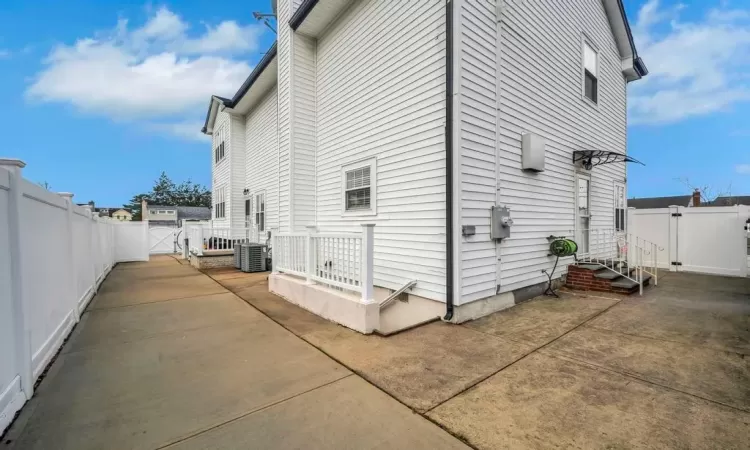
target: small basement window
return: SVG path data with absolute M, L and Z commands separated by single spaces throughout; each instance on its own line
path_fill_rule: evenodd
M 375 203 L 376 171 L 375 160 L 373 160 L 353 164 L 343 167 L 343 189 L 344 213 L 351 215 L 367 215 L 376 213 Z
M 589 100 L 598 104 L 598 53 L 587 40 L 584 39 L 583 46 L 583 78 L 584 96 Z

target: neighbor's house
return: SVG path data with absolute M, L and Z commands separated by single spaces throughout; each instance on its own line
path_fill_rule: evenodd
M 692 195 L 657 197 L 635 198 L 628 199 L 627 206 L 639 209 L 654 209 L 667 208 L 671 206 L 693 207 L 704 206 L 723 206 L 750 205 L 750 196 L 719 196 L 711 201 L 704 201 L 700 192 L 697 188 Z
M 132 221 L 132 212 L 130 209 L 122 208 L 97 208 L 97 212 L 99 212 L 101 216 L 111 217 L 112 218 L 121 221 Z
M 375 0 L 278 0 L 278 38 L 232 99 L 211 97 L 203 132 L 212 136 L 213 225 L 277 230 L 278 237 L 304 242 L 306 227 L 314 225 L 321 234 L 360 232 L 364 223 L 374 224 L 374 299 L 363 298 L 358 318 L 343 318 L 334 311 L 348 307 L 335 290 L 310 285 L 286 273 L 272 273 L 269 287 L 294 302 L 361 331 L 390 332 L 440 317 L 459 322 L 498 310 L 541 293 L 555 261 L 549 254 L 549 235 L 576 237 L 585 248 L 589 228 L 625 228 L 626 170 L 627 85 L 648 73 L 636 50 L 620 0 L 530 1 L 428 0 L 409 2 Z M 408 285 L 409 290 L 387 309 L 370 308 Z M 319 272 L 346 261 L 335 254 L 317 262 Z M 274 249 L 274 263 L 282 258 L 281 249 Z M 491 233 L 493 216 L 499 235 Z
M 182 227 L 190 222 L 208 222 L 211 218 L 211 210 L 207 207 L 170 206 L 145 204 L 145 207 L 141 210 L 147 213 L 143 215 L 143 220 L 148 220 L 150 228 L 158 226 L 165 227 Z

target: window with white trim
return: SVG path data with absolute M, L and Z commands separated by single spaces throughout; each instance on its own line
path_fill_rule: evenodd
M 583 43 L 583 92 L 585 97 L 594 103 L 598 103 L 598 67 L 599 57 L 598 53 L 592 45 L 584 38 Z
M 623 184 L 615 183 L 614 188 L 614 207 L 615 229 L 617 231 L 626 231 L 626 207 L 627 209 L 626 200 L 625 187 Z
M 374 212 L 375 186 L 375 173 L 374 160 L 370 160 L 372 161 L 353 164 L 343 168 L 343 180 L 344 212 Z
M 226 192 L 225 194 L 226 187 L 219 187 L 216 192 L 216 198 L 214 204 L 214 218 L 217 219 L 225 218 L 226 213 L 225 208 L 226 202 L 225 204 Z
M 224 159 L 225 155 L 225 145 L 224 132 L 225 128 L 221 127 L 220 129 L 214 132 L 214 156 L 215 164 L 217 164 Z
M 265 194 L 266 193 L 262 192 L 255 195 L 255 223 L 257 227 L 258 231 L 265 231 Z

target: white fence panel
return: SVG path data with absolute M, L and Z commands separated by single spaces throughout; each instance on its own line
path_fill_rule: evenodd
M 630 233 L 665 247 L 667 252 L 659 252 L 659 267 L 671 270 L 744 277 L 748 274 L 746 233 L 743 226 L 749 215 L 747 206 L 727 206 L 723 207 L 674 207 L 666 209 L 637 210 L 629 209 L 628 216 Z
M 182 229 L 171 227 L 151 227 L 149 230 L 149 240 L 150 244 L 149 254 L 171 254 L 176 252 L 175 241 L 176 236 Z
M 33 374 L 36 378 L 56 351 L 72 327 L 75 321 L 73 314 L 73 300 L 62 294 L 68 290 L 68 284 L 74 275 L 71 266 L 71 257 L 68 253 L 67 218 L 67 204 L 62 197 L 25 180 L 21 180 L 22 197 L 20 204 L 20 238 L 23 249 L 22 262 L 23 281 L 22 286 L 24 304 L 27 308 L 31 335 L 32 365 Z
M 114 249 L 116 261 L 120 262 L 139 261 L 148 261 L 149 255 L 148 222 L 123 222 L 116 225 L 114 229 L 115 233 L 115 247 Z
M 14 322 L 16 315 L 12 299 L 12 262 L 9 256 L 11 245 L 11 226 L 9 214 L 10 198 L 10 175 L 7 170 L 0 168 L 0 249 L 4 249 L 0 255 L 0 434 L 8 426 L 14 415 L 25 401 L 26 397 L 21 389 L 20 374 L 23 369 L 19 364 L 18 352 L 20 343 L 16 339 L 16 333 L 17 329 Z
M 734 276 L 747 276 L 747 253 L 746 237 L 744 229 L 745 218 L 740 216 L 740 207 L 700 207 L 698 208 L 680 208 L 682 216 L 677 218 L 679 243 L 677 257 L 681 265 L 679 270 L 712 274 Z
M 71 194 L 55 194 L 21 177 L 22 162 L 0 159 L 0 250 L 0 309 L 0 434 L 6 429 L 15 414 L 32 395 L 35 381 L 58 350 L 74 325 L 80 318 L 80 314 L 114 264 L 119 261 L 148 260 L 148 228 L 146 222 L 126 223 L 92 215 L 88 209 L 73 206 Z
M 637 237 L 653 243 L 665 249 L 656 253 L 658 267 L 664 269 L 670 269 L 670 240 L 674 231 L 670 231 L 670 226 L 671 212 L 668 208 L 660 209 L 649 209 L 637 210 L 631 207 L 628 211 L 628 232 Z

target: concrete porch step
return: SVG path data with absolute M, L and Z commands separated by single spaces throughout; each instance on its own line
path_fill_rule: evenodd
M 621 276 L 618 280 L 612 281 L 611 285 L 613 288 L 627 290 L 635 289 L 636 291 L 638 288 L 638 283 L 630 279 Z M 644 287 L 650 284 L 651 275 L 645 274 L 644 275 L 643 283 Z
M 601 269 L 595 272 L 594 275 L 596 278 L 612 280 L 616 280 L 626 275 L 631 276 L 635 269 L 624 270 L 622 269 L 615 269 L 623 272 L 616 272 L 605 268 L 601 268 Z

